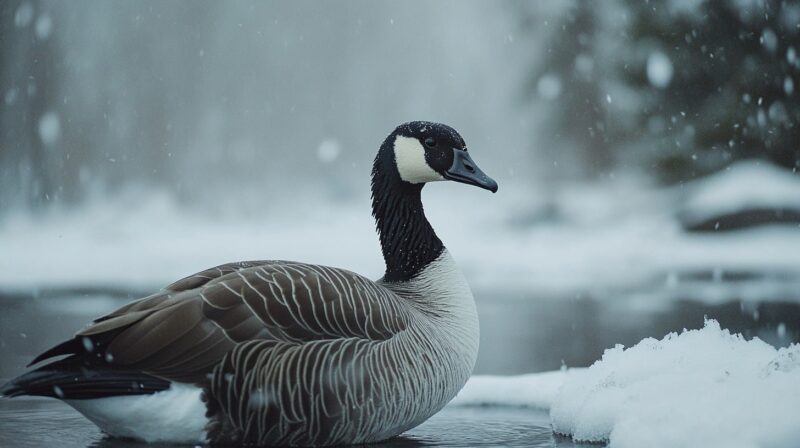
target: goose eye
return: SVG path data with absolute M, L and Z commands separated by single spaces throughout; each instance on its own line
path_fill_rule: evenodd
M 431 147 L 431 148 L 436 146 L 436 141 L 434 138 L 430 137 L 429 137 L 424 140 L 424 144 L 429 147 Z

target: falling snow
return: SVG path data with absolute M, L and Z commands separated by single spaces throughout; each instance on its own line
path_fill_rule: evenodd
M 777 49 L 778 43 L 778 38 L 774 31 L 768 28 L 763 30 L 760 41 L 767 50 L 774 53 Z
M 33 18 L 34 14 L 34 10 L 33 5 L 29 2 L 25 1 L 19 5 L 15 13 L 14 19 L 14 23 L 16 27 L 21 28 L 28 26 L 31 22 Z
M 659 51 L 650 54 L 647 60 L 646 70 L 649 82 L 654 86 L 660 88 L 664 88 L 668 86 L 673 76 L 673 66 L 671 60 L 663 53 Z
M 52 145 L 58 142 L 58 141 L 61 136 L 61 125 L 59 117 L 57 113 L 51 111 L 44 114 L 39 121 L 38 131 L 41 141 L 47 145 Z
M 317 149 L 317 156 L 320 161 L 327 164 L 333 162 L 339 158 L 341 151 L 341 146 L 337 140 L 333 139 L 324 139 L 319 145 Z
M 355 8 L 320 2 L 314 15 L 292 2 L 205 5 L 188 9 L 183 2 L 121 2 L 112 8 L 53 1 L 16 0 L 0 7 L 8 29 L 0 45 L 12 61 L 4 65 L 0 94 L 0 295 L 35 297 L 30 306 L 51 306 L 68 318 L 51 328 L 21 328 L 1 302 L 0 313 L 11 324 L 0 345 L 14 352 L 2 375 L 19 372 L 31 347 L 73 334 L 58 326 L 122 303 L 110 298 L 101 305 L 71 292 L 78 304 L 46 299 L 50 291 L 112 289 L 133 297 L 201 269 L 231 260 L 281 258 L 338 266 L 380 279 L 384 267 L 370 211 L 369 175 L 376 149 L 395 125 L 415 118 L 446 122 L 461 131 L 476 162 L 502 185 L 497 196 L 450 182 L 424 187 L 425 213 L 457 259 L 483 309 L 506 314 L 497 340 L 524 339 L 522 350 L 485 345 L 481 356 L 500 356 L 522 363 L 544 344 L 565 360 L 588 340 L 632 334 L 631 327 L 644 328 L 640 343 L 583 356 L 578 367 L 520 376 L 475 376 L 453 404 L 457 406 L 521 406 L 550 410 L 557 431 L 614 446 L 793 446 L 800 437 L 796 411 L 800 330 L 792 318 L 800 306 L 800 162 L 797 155 L 800 6 L 791 1 L 703 0 L 514 3 L 430 2 L 423 11 L 383 2 Z M 533 325 L 519 309 L 500 303 L 505 296 L 528 305 L 571 330 L 563 339 Z M 710 319 L 704 328 L 660 338 L 670 331 L 702 326 L 700 307 L 712 317 L 746 327 L 741 338 Z M 644 307 L 668 317 L 670 328 L 620 316 Z M 82 337 L 77 346 L 98 360 L 115 361 L 104 346 Z M 588 321 L 551 312 L 554 303 L 576 309 L 590 308 Z M 532 364 L 499 372 L 535 372 L 557 368 L 558 362 L 544 367 Z M 251 406 L 271 404 L 271 397 L 255 393 Z M 713 14 L 712 7 L 729 8 L 730 14 Z M 0 446 L 8 445 L 0 420 Z M 70 390 L 54 385 L 56 397 Z M 550 438 L 549 419 L 541 429 Z
M 52 20 L 49 15 L 43 15 L 38 17 L 35 24 L 35 33 L 37 37 L 42 40 L 46 39 L 51 35 L 53 25 Z
M 545 99 L 550 100 L 556 99 L 561 93 L 562 86 L 561 81 L 556 75 L 548 74 L 540 78 L 537 83 L 537 90 L 540 96 Z

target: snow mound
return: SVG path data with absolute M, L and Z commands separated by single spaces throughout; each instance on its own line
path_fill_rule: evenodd
M 605 352 L 602 358 L 587 369 L 568 371 L 562 387 L 553 400 L 550 412 L 554 430 L 580 441 L 610 441 L 611 447 L 721 447 L 796 447 L 800 436 L 800 344 L 778 350 L 758 339 L 747 341 L 741 336 L 722 329 L 716 321 L 710 319 L 702 329 L 669 334 L 663 340 L 645 339 L 629 349 L 618 346 Z
M 684 213 L 691 220 L 697 220 L 708 216 L 736 212 L 749 208 L 800 209 L 800 175 L 763 161 L 742 161 L 730 166 L 725 170 L 697 182 L 685 206 Z
M 627 350 L 622 345 L 606 351 L 602 358 L 590 367 L 516 376 L 473 376 L 450 405 L 455 406 L 511 406 L 549 409 L 554 432 L 572 436 L 577 441 L 608 442 L 610 447 L 766 447 L 771 448 L 796 447 L 800 432 L 800 344 L 778 349 L 756 338 L 749 340 L 721 328 L 715 320 L 708 320 L 702 329 L 669 334 L 661 340 L 647 338 Z
M 549 409 L 563 383 L 568 370 L 512 376 L 478 375 L 471 377 L 467 383 L 450 405 L 457 406 L 513 406 Z

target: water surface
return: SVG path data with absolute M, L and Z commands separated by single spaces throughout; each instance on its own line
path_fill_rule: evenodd
M 475 372 L 479 374 L 514 374 L 553 370 L 564 364 L 571 366 L 587 366 L 602 356 L 603 350 L 619 343 L 629 346 L 646 337 L 660 337 L 669 332 L 702 327 L 704 317 L 719 319 L 722 326 L 750 337 L 757 336 L 774 345 L 782 346 L 800 340 L 800 307 L 795 300 L 754 302 L 730 301 L 714 304 L 688 299 L 643 302 L 621 295 L 615 299 L 583 297 L 547 298 L 476 291 L 481 324 L 481 348 Z M 135 292 L 89 289 L 82 291 L 40 291 L 35 294 L 0 292 L 0 381 L 25 372 L 25 366 L 35 355 L 68 337 L 92 319 L 142 295 Z M 377 446 L 401 447 L 420 446 L 472 447 L 482 446 L 569 447 L 580 446 L 570 439 L 552 434 L 547 412 L 521 408 L 447 407 L 428 421 L 398 438 Z M 23 398 L 11 400 L 0 399 L 0 447 L 145 447 L 134 442 L 106 438 L 96 427 L 67 405 L 52 399 Z
M 370 445 L 377 447 L 410 447 L 433 446 L 462 447 L 497 446 L 524 447 L 562 447 L 595 446 L 574 444 L 570 439 L 552 434 L 548 415 L 542 411 L 508 408 L 477 408 L 447 407 L 433 418 L 402 436 L 380 444 Z M 38 448 L 51 447 L 68 448 L 99 447 L 108 448 L 145 448 L 149 446 L 164 448 L 175 446 L 160 444 L 156 445 L 109 438 L 105 436 L 91 423 L 67 405 L 55 400 L 41 399 L 17 399 L 13 400 L 0 400 L 0 447 Z

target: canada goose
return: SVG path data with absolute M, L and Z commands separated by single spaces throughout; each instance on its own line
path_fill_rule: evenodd
M 478 351 L 479 327 L 473 296 L 466 281 L 423 213 L 421 190 L 426 182 L 453 180 L 497 192 L 497 184 L 473 163 L 462 137 L 449 126 L 427 122 L 411 122 L 398 126 L 381 145 L 372 169 L 372 206 L 386 267 L 385 276 L 375 282 L 347 270 L 287 261 L 254 261 L 224 264 L 181 279 L 160 291 L 95 320 L 74 337 L 37 356 L 31 365 L 60 355 L 64 357 L 15 378 L 0 389 L 4 396 L 34 395 L 59 398 L 74 407 L 108 434 L 152 442 L 209 443 L 241 443 L 263 445 L 329 445 L 374 442 L 393 437 L 425 421 L 448 403 L 463 386 L 472 372 Z

